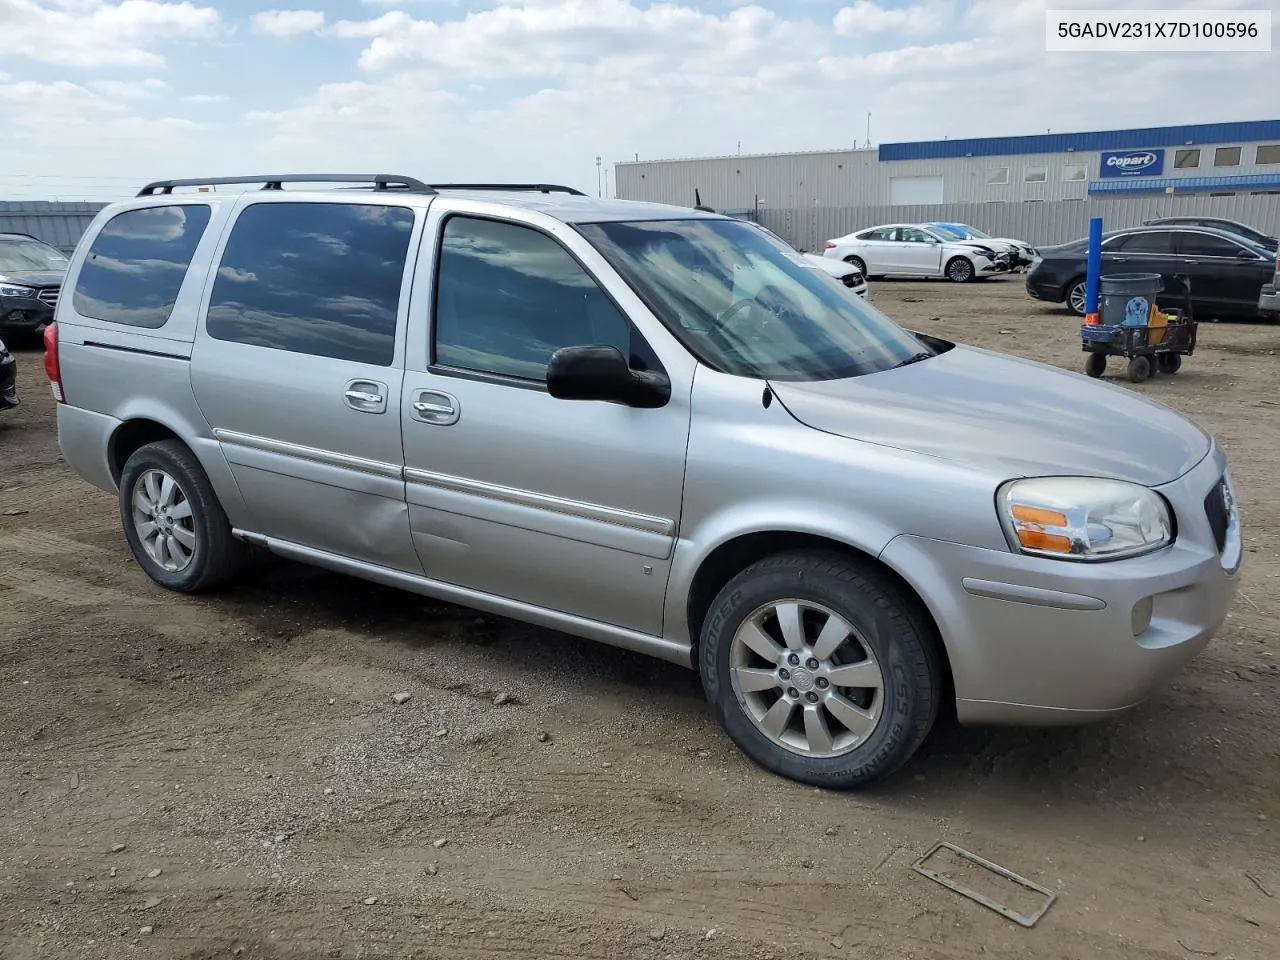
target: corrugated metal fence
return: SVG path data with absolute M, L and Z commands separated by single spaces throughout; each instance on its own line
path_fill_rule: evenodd
M 1090 217 L 1102 216 L 1106 230 L 1136 225 L 1148 218 L 1169 215 L 1209 215 L 1241 221 L 1273 235 L 1280 235 L 1280 195 L 1252 195 L 1229 197 L 1179 197 L 1109 198 L 1059 202 L 1022 202 L 913 206 L 817 207 L 798 209 L 759 208 L 759 222 L 802 249 L 820 252 L 826 241 L 865 227 L 886 223 L 939 221 L 965 223 L 997 236 L 1011 237 L 1042 245 L 1064 242 L 1086 236 Z M 10 231 L 31 234 L 69 253 L 103 204 L 54 202 L 0 202 L 0 232 Z M 726 211 L 742 216 L 751 216 L 751 211 Z
M 13 232 L 30 234 L 60 249 L 69 255 L 95 215 L 105 204 L 82 202 L 78 203 L 33 201 L 29 202 L 0 201 L 0 232 Z
M 962 222 L 996 236 L 1023 240 L 1038 245 L 1061 243 L 1087 236 L 1090 217 L 1100 216 L 1107 230 L 1134 226 L 1149 218 L 1164 216 L 1199 215 L 1222 217 L 1242 222 L 1273 235 L 1280 235 L 1280 195 L 1256 195 L 1225 197 L 1159 197 L 1090 199 L 1078 201 L 947 204 L 917 206 L 819 207 L 800 209 L 760 209 L 759 222 L 803 250 L 819 252 L 826 241 L 860 229 L 886 223 L 941 222 Z

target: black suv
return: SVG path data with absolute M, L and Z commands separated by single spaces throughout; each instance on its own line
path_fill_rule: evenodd
M 30 235 L 14 233 L 0 233 L 0 333 L 38 333 L 53 320 L 61 286 L 68 264 L 68 258 L 56 248 Z

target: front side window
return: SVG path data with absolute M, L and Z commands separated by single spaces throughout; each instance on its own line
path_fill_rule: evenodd
M 548 362 L 555 351 L 566 346 L 609 345 L 617 347 L 636 369 L 647 369 L 656 363 L 638 337 L 634 337 L 630 321 L 571 254 L 557 240 L 533 228 L 507 222 L 457 215 L 448 218 L 443 229 L 439 259 L 434 330 L 434 363 L 448 367 L 545 383 Z M 758 227 L 739 222 L 739 228 L 765 240 Z
M 1172 254 L 1174 250 L 1174 234 L 1169 231 L 1156 231 L 1147 233 L 1136 233 L 1118 238 L 1112 248 L 1128 254 Z
M 215 278 L 207 318 L 207 332 L 212 338 L 285 351 L 382 366 L 393 363 L 398 309 L 414 215 L 410 208 L 370 204 L 308 202 L 264 203 L 251 204 L 242 211 L 232 229 Z
M 81 267 L 73 298 L 74 310 L 82 316 L 106 322 L 150 329 L 160 328 L 168 321 L 195 251 L 211 217 L 211 208 L 206 204 L 150 206 L 126 211 L 112 217 L 95 237 Z
M 68 263 L 68 258 L 54 247 L 38 240 L 25 238 L 13 239 L 0 238 L 0 272 L 43 271 L 63 271 Z
M 798 256 L 748 226 L 731 220 L 697 219 L 630 221 L 580 224 L 576 228 L 602 253 L 673 333 L 702 361 L 731 375 L 782 380 L 813 380 L 851 377 L 887 369 L 919 354 L 931 352 L 921 341 L 874 308 L 804 265 Z
M 918 228 L 902 227 L 901 239 L 905 242 L 922 244 L 937 239 L 927 232 Z

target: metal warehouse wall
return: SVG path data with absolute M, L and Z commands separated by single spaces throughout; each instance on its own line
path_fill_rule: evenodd
M 616 193 L 619 198 L 692 206 L 697 188 L 704 203 L 721 210 L 744 210 L 753 208 L 758 197 L 764 206 L 773 208 L 798 207 L 812 203 L 815 197 L 830 206 L 856 205 L 887 196 L 887 181 L 874 149 L 770 155 L 744 156 L 617 164 L 615 168 Z
M 921 206 L 810 207 L 785 209 L 761 208 L 758 221 L 801 249 L 818 252 L 826 241 L 860 229 L 884 223 L 941 222 L 961 222 L 998 236 L 1025 240 L 1037 246 L 1061 243 L 1087 236 L 1090 217 L 1101 216 L 1106 230 L 1135 226 L 1147 218 L 1182 215 L 1207 215 L 1240 221 L 1273 235 L 1280 235 L 1280 195 L 1239 195 L 1232 197 L 1157 196 L 1138 198 L 1109 198 L 1075 201 L 948 204 Z
M 85 202 L 79 203 L 35 201 L 28 202 L 0 201 L 0 232 L 14 232 L 30 234 L 70 254 L 96 214 L 106 204 Z
M 1084 199 L 1091 181 L 1098 182 L 1101 152 L 1094 150 L 1016 155 L 880 160 L 876 149 L 618 163 L 615 168 L 616 194 L 621 198 L 692 206 L 695 187 L 700 191 L 703 202 L 719 209 L 750 209 L 758 202 L 762 208 L 839 207 L 889 203 L 891 180 L 895 178 L 942 177 L 942 201 L 951 203 L 1038 200 L 1048 201 Z M 1200 164 L 1197 168 L 1175 168 L 1174 163 L 1179 147 L 1166 148 L 1163 178 L 1183 180 L 1202 178 L 1259 176 L 1280 173 L 1280 165 L 1255 163 L 1256 143 L 1198 144 Z M 1218 146 L 1241 146 L 1240 164 L 1233 166 L 1213 166 Z M 988 184 L 991 174 L 1004 167 L 1007 183 Z M 1070 168 L 1084 167 L 1084 179 L 1066 179 Z M 1037 167 L 1046 179 L 1027 182 L 1026 175 Z M 1127 185 L 1138 186 L 1143 178 L 1131 178 Z M 1215 185 L 1214 190 L 1249 189 Z

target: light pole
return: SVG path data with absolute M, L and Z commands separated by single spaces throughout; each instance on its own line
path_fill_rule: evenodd
M 596 158 L 597 174 L 598 197 L 603 197 L 602 174 L 602 158 L 598 155 Z

